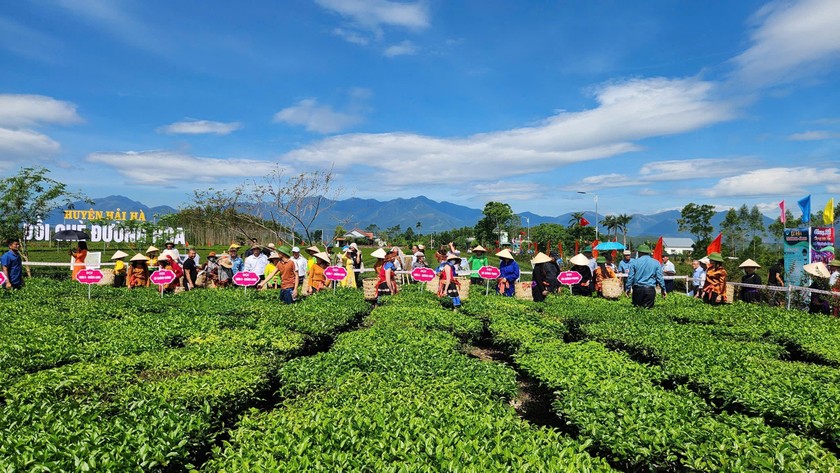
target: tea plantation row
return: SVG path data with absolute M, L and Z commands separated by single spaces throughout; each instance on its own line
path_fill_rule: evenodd
M 540 304 L 473 293 L 459 314 L 447 309 L 432 294 L 408 288 L 373 310 L 355 290 L 318 294 L 290 307 L 278 303 L 275 292 L 197 291 L 161 298 L 154 291 L 99 291 L 92 302 L 78 285 L 33 280 L 23 291 L 0 296 L 0 432 L 0 472 L 23 471 L 613 471 L 838 471 L 840 328 L 836 320 L 742 304 L 711 308 L 684 297 L 668 299 L 649 312 L 633 309 L 625 299 L 617 302 L 566 296 Z M 516 369 L 549 391 L 549 412 L 567 428 L 541 427 L 521 419 L 510 404 L 519 395 Z M 491 344 L 510 355 L 510 364 L 482 361 L 467 354 L 471 345 Z

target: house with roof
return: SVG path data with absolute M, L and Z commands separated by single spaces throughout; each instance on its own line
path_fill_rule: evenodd
M 663 241 L 664 253 L 670 255 L 679 255 L 692 254 L 694 242 L 691 238 L 671 237 L 663 237 Z

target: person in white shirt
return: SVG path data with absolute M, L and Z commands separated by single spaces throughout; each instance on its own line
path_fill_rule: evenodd
M 837 289 L 835 287 L 840 279 L 840 259 L 833 259 L 828 265 L 829 273 L 830 271 L 829 284 L 830 290 Z
M 662 266 L 663 276 L 666 277 L 665 282 L 665 286 L 666 292 L 670 293 L 673 291 L 675 282 L 674 279 L 667 279 L 668 276 L 675 276 L 676 272 L 674 264 L 670 260 L 669 255 L 662 255 Z
M 264 280 L 265 274 L 265 268 L 268 263 L 268 259 L 262 252 L 262 247 L 257 245 L 250 249 L 251 253 L 244 261 L 243 271 L 249 272 L 253 272 L 259 275 L 261 281 Z
M 292 254 L 291 261 L 295 264 L 298 277 L 298 286 L 302 285 L 308 269 L 308 261 L 300 255 L 300 248 L 296 246 L 292 248 Z

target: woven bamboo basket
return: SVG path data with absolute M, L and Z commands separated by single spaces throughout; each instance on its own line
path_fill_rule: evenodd
M 521 281 L 516 283 L 515 284 L 515 298 L 522 300 L 526 300 L 533 301 L 533 295 L 531 287 L 531 281 L 527 281 L 523 282 Z
M 378 295 L 377 287 L 376 286 L 377 278 L 364 278 L 363 281 L 363 285 L 364 299 L 369 301 L 376 300 Z
M 104 286 L 113 286 L 114 282 L 114 273 L 113 269 L 102 268 L 99 270 L 103 273 L 103 278 L 95 285 Z
M 623 285 L 621 280 L 617 278 L 611 278 L 602 280 L 602 294 L 604 298 L 611 299 L 616 299 L 620 298 L 623 293 Z
M 726 303 L 731 303 L 734 301 L 735 297 L 735 286 L 728 283 L 726 285 Z

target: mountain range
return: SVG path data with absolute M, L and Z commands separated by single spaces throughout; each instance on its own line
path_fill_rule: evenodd
M 384 201 L 372 199 L 351 198 L 337 201 L 326 201 L 326 210 L 321 212 L 311 229 L 323 229 L 326 235 L 330 235 L 337 225 L 342 225 L 347 231 L 356 228 L 363 229 L 373 224 L 382 230 L 399 224 L 401 229 L 412 228 L 417 232 L 428 234 L 468 226 L 474 226 L 482 217 L 482 210 L 447 202 L 438 202 L 423 196 L 401 198 Z M 649 215 L 635 214 L 628 227 L 628 234 L 637 237 L 645 236 L 688 237 L 693 235 L 678 230 L 677 220 L 680 216 L 680 210 L 671 210 Z M 123 196 L 111 196 L 93 199 L 93 205 L 80 201 L 73 204 L 76 210 L 128 211 L 143 211 L 148 221 L 156 215 L 178 212 L 175 208 L 168 206 L 149 207 L 142 203 Z M 523 225 L 533 227 L 543 223 L 556 223 L 568 226 L 572 217 L 572 212 L 556 216 L 542 216 L 527 211 L 520 214 Z M 51 213 L 45 223 L 64 223 L 64 211 L 60 209 Z M 716 212 L 711 221 L 716 231 L 727 212 Z M 592 223 L 596 222 L 595 213 L 587 210 L 583 216 Z M 764 216 L 765 227 L 774 221 Z

